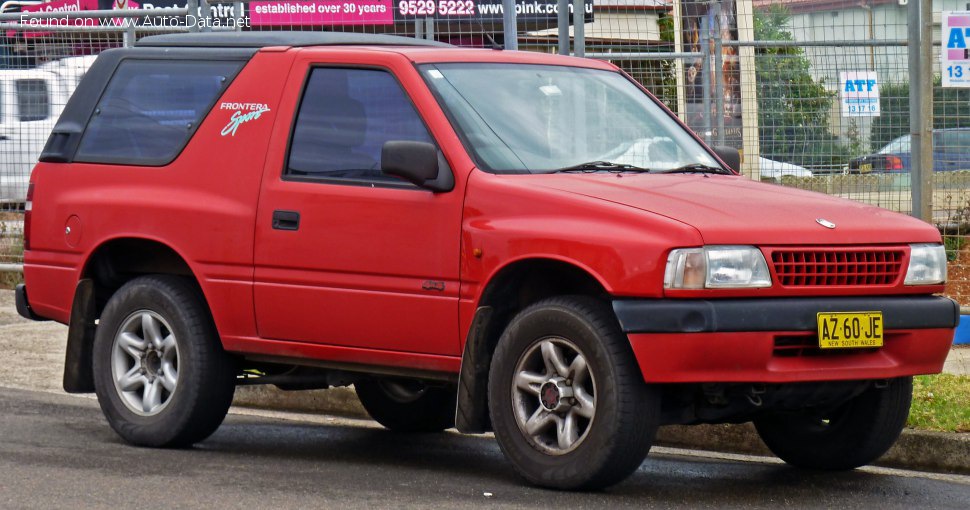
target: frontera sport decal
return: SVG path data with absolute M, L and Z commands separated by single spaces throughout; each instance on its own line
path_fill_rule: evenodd
M 221 131 L 221 136 L 234 136 L 240 125 L 258 119 L 264 113 L 271 110 L 266 104 L 256 103 L 247 103 L 223 102 L 220 106 L 220 110 L 233 110 L 229 123 Z

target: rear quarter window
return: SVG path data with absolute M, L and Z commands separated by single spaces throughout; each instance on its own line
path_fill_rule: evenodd
M 123 60 L 120 64 L 108 84 L 93 114 L 79 145 L 76 160 L 82 162 L 113 163 L 158 166 L 168 164 L 179 154 L 202 120 L 242 66 L 242 62 L 210 61 Z

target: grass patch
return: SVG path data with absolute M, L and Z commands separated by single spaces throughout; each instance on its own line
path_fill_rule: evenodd
M 946 374 L 914 377 L 913 401 L 907 426 L 916 429 L 949 432 L 970 432 L 970 376 Z
M 17 284 L 23 283 L 23 277 L 22 273 L 18 272 L 0 272 L 0 289 L 5 290 L 11 290 L 15 288 Z
M 957 260 L 960 251 L 965 245 L 968 237 L 959 235 L 955 236 L 949 235 L 945 235 L 943 238 L 946 256 L 949 262 L 953 262 Z
M 21 263 L 23 259 L 24 248 L 22 235 L 19 230 L 8 231 L 9 222 L 22 220 L 23 215 L 18 213 L 4 212 L 0 212 L 0 263 Z M 23 282 L 23 274 L 19 272 L 0 272 L 0 289 L 12 289 L 18 284 Z

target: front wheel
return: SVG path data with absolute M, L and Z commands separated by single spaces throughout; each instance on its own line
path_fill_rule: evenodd
M 659 423 L 660 401 L 658 392 L 644 382 L 626 336 L 620 331 L 611 309 L 603 303 L 588 297 L 571 296 L 547 299 L 525 309 L 514 318 L 500 339 L 492 361 L 489 378 L 489 408 L 495 434 L 501 448 L 516 470 L 531 483 L 546 487 L 569 490 L 602 488 L 620 482 L 638 468 L 649 450 Z
M 93 356 L 94 383 L 99 403 L 111 427 L 125 440 L 139 446 L 170 447 L 187 446 L 210 436 L 222 422 L 232 401 L 235 384 L 234 366 L 231 358 L 223 350 L 201 293 L 189 279 L 167 275 L 137 277 L 125 284 L 108 301 L 97 327 Z
M 774 454 L 789 464 L 804 468 L 826 470 L 849 470 L 868 464 L 882 456 L 897 440 L 906 422 L 910 409 L 912 393 L 912 377 L 891 380 L 886 387 L 873 387 L 834 409 L 825 411 L 807 410 L 799 412 L 773 413 L 754 420 L 754 424 L 762 440 Z

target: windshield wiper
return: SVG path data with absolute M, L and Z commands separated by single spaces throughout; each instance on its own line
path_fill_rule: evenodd
M 732 172 L 722 168 L 698 163 L 694 163 L 670 169 L 655 171 L 654 173 L 668 174 L 677 173 L 705 173 L 728 174 Z
M 585 172 L 608 171 L 620 171 L 643 172 L 649 172 L 649 169 L 627 164 L 617 163 L 606 161 L 591 161 L 554 170 L 553 173 L 564 172 Z

